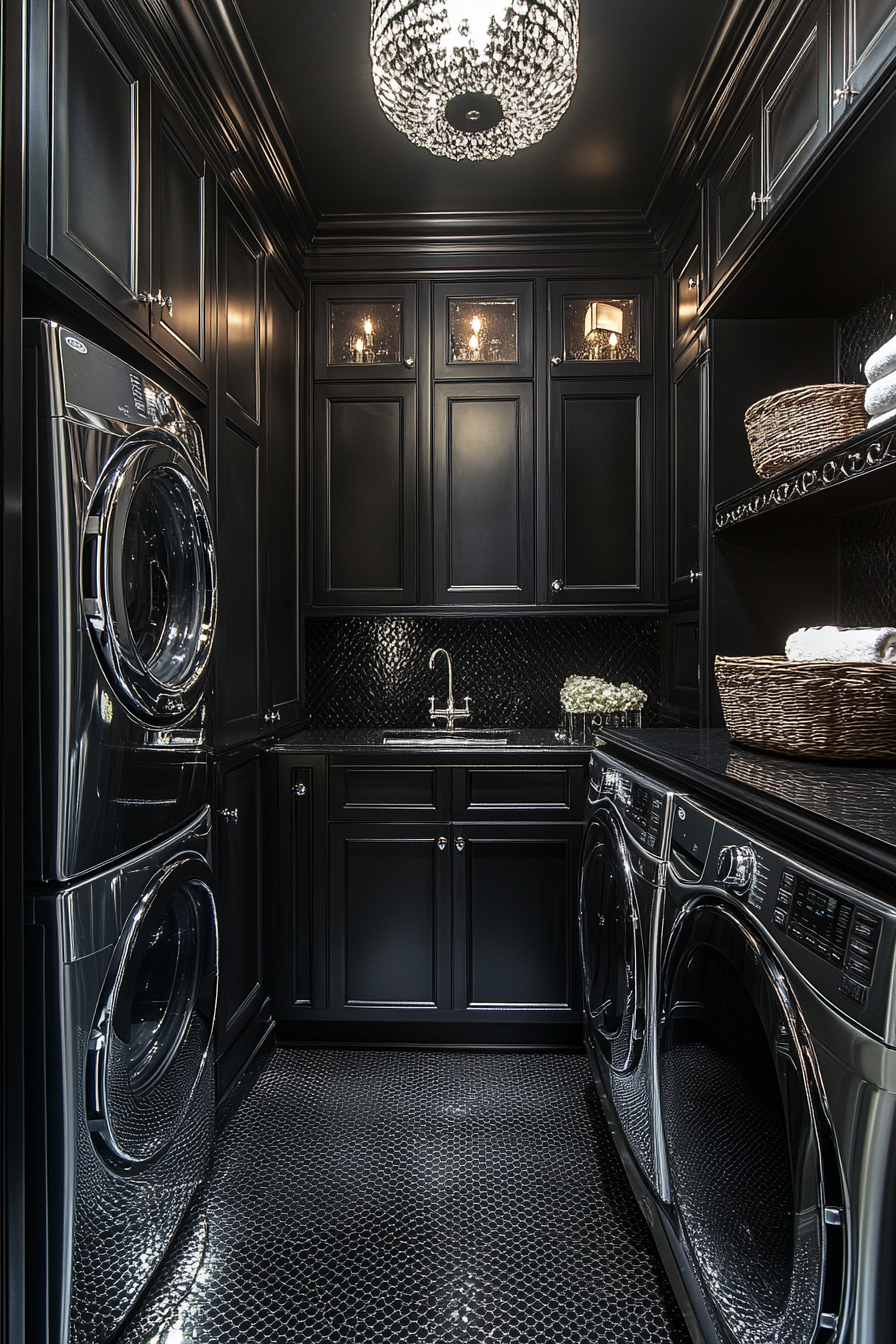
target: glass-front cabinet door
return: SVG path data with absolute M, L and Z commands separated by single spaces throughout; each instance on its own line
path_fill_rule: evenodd
M 412 284 L 393 285 L 346 285 L 318 286 L 315 290 L 314 362 L 316 379 L 381 380 L 415 379 L 417 362 L 416 287 Z
M 435 379 L 515 379 L 531 377 L 533 370 L 533 306 L 532 283 L 523 281 L 509 284 L 435 284 L 433 288 L 433 362 Z
M 626 280 L 617 281 L 554 283 L 550 286 L 551 371 L 554 376 L 582 375 L 590 377 L 631 373 L 651 373 L 653 365 L 653 280 Z

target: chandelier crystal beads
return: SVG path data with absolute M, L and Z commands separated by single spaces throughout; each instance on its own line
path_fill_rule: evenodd
M 535 143 L 556 125 L 569 103 L 576 83 L 578 42 L 578 0 L 371 0 L 371 54 L 375 92 L 386 116 L 416 144 L 438 155 L 458 160 L 497 159 Z

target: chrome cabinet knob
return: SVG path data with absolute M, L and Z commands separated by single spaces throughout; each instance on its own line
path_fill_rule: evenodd
M 702 571 L 689 570 L 689 581 L 693 584 L 703 577 Z
M 697 277 L 692 276 L 688 278 L 687 286 L 690 291 L 697 290 L 699 281 Z
M 551 584 L 551 588 L 553 592 L 559 592 L 563 590 L 564 585 L 562 581 L 556 578 Z
M 263 715 L 265 722 L 272 723 L 280 720 L 280 711 L 270 710 Z
M 415 359 L 412 357 L 406 357 L 404 363 L 409 368 L 413 368 L 415 365 Z
M 460 836 L 455 839 L 455 847 L 458 852 L 462 852 L 465 847 L 465 841 L 464 837 Z
M 555 367 L 560 365 L 563 361 L 559 355 L 556 355 L 551 358 L 551 365 Z
M 438 850 L 443 851 L 447 848 L 448 844 L 448 839 L 444 836 L 440 836 L 437 841 Z
M 308 791 L 307 786 L 303 783 L 298 783 L 293 786 L 293 793 L 299 797 L 305 797 Z
M 140 292 L 137 297 L 142 302 L 150 307 L 157 306 L 168 311 L 169 316 L 173 315 L 173 296 L 164 297 L 160 288 L 156 293 L 152 294 L 145 292 Z
M 740 894 L 747 892 L 752 884 L 756 869 L 756 852 L 749 846 L 726 845 L 720 849 L 717 861 L 717 877 L 723 886 L 727 887 Z
M 218 814 L 226 824 L 238 824 L 238 807 L 232 808 L 218 808 Z

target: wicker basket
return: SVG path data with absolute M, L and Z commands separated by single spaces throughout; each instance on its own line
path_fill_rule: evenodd
M 726 726 L 734 741 L 761 750 L 828 760 L 896 760 L 896 665 L 867 663 L 792 662 L 781 656 L 769 657 L 716 657 L 715 672 Z
M 840 442 L 864 431 L 868 418 L 864 410 L 864 399 L 867 389 L 862 385 L 829 384 L 809 386 L 778 393 L 753 404 L 745 414 L 745 426 L 755 469 L 760 478 L 772 477 Z

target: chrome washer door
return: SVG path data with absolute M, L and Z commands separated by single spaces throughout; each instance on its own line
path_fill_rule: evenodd
M 662 967 L 658 1051 L 662 1124 L 674 1206 L 705 1297 L 718 1319 L 725 1344 L 833 1344 L 844 1312 L 847 1217 L 840 1166 L 810 1037 L 780 966 L 761 936 L 724 903 L 710 900 L 686 906 L 674 925 Z
M 194 709 L 201 696 L 213 641 L 217 608 L 215 551 L 210 520 L 191 465 L 178 443 L 162 432 L 144 432 L 128 441 L 110 463 L 93 496 L 82 536 L 82 599 L 96 649 L 117 691 L 131 710 L 148 723 L 168 725 L 180 721 Z
M 585 1008 L 597 1034 L 598 1045 L 612 1070 L 624 1074 L 635 1068 L 642 1054 L 646 1006 L 644 1000 L 646 984 L 644 947 L 633 877 L 621 829 L 610 813 L 597 811 L 586 831 L 579 896 L 579 926 Z
M 158 1159 L 174 1139 L 187 1116 L 202 1074 L 210 1061 L 217 994 L 217 925 L 208 865 L 196 855 L 187 855 L 165 867 L 134 909 L 116 947 L 90 1035 L 85 1066 L 84 1093 L 88 1127 L 99 1155 L 109 1166 L 135 1171 Z

